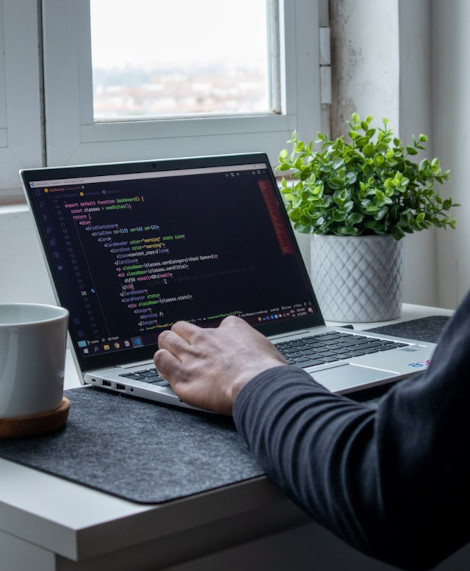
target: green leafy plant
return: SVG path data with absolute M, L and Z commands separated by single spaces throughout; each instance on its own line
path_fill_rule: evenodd
M 347 123 L 349 127 L 349 142 L 343 136 L 331 141 L 327 135 L 318 133 L 319 151 L 314 151 L 313 142 L 305 143 L 297 138 L 296 131 L 289 142 L 294 146 L 291 154 L 286 148 L 280 152 L 278 171 L 290 171 L 292 180 L 282 179 L 281 186 L 289 216 L 296 230 L 305 233 L 345 235 L 363 235 L 368 234 L 391 235 L 398 240 L 410 233 L 432 227 L 455 227 L 456 221 L 447 214 L 450 209 L 458 205 L 451 198 L 443 199 L 434 188 L 436 182 L 442 184 L 449 176 L 449 171 L 442 172 L 439 159 L 424 159 L 417 163 L 412 160 L 420 151 L 425 149 L 426 136 L 421 134 L 410 146 L 404 146 L 388 126 L 388 119 L 383 119 L 383 128 L 371 127 L 372 116 L 362 120 L 355 112 Z

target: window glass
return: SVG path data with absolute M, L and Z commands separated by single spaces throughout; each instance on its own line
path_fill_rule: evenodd
M 270 80 L 271 61 L 276 51 L 268 44 L 272 37 L 268 29 L 270 2 L 266 0 L 238 0 L 234 2 L 215 0 L 134 0 L 90 0 L 93 80 L 93 111 L 94 121 L 167 117 L 264 114 L 273 112 L 272 101 L 279 99 L 272 92 L 272 86 L 278 83 Z

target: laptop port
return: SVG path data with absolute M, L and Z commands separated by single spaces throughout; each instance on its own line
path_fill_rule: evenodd
M 110 387 L 112 386 L 111 382 L 107 380 L 103 380 L 102 382 L 102 386 L 106 387 Z
M 116 382 L 115 388 L 118 390 L 124 391 L 125 390 L 125 386 L 123 384 L 117 383 Z

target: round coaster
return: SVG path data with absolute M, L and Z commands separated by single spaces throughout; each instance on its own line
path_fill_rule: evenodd
M 70 400 L 63 396 L 61 404 L 57 409 L 49 412 L 29 416 L 0 419 L 0 439 L 23 438 L 35 436 L 43 434 L 57 430 L 65 425 L 67 420 L 70 406 Z

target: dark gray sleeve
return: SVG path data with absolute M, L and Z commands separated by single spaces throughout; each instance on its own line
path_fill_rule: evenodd
M 467 298 L 443 334 L 428 371 L 418 378 L 401 382 L 380 401 L 377 410 L 329 392 L 300 370 L 292 367 L 278 367 L 257 375 L 240 393 L 234 406 L 234 418 L 238 429 L 269 476 L 296 502 L 327 528 L 360 550 L 389 563 L 410 569 L 430 568 L 470 540 L 470 526 L 467 522 L 470 505 L 470 415 L 468 409 L 470 401 L 470 302 Z

